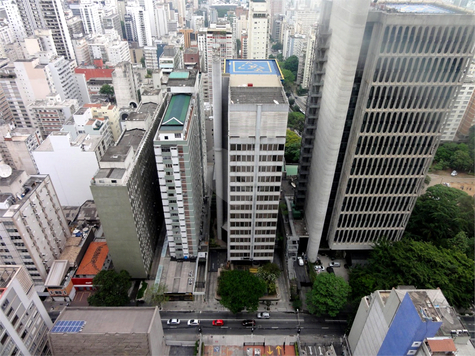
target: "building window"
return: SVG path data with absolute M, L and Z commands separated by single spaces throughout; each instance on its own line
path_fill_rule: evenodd
M 418 350 L 409 350 L 407 354 L 408 355 L 415 355 L 417 351 Z
M 416 341 L 414 342 L 413 342 L 411 347 L 419 347 L 421 344 L 421 342 Z

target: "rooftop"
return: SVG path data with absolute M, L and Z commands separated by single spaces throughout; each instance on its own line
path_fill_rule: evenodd
M 79 308 L 67 307 L 59 316 L 57 321 L 85 321 L 84 328 L 78 333 L 86 334 L 141 333 L 148 333 L 155 314 L 159 317 L 157 308 L 153 308 L 145 307 L 141 308 L 131 307 L 95 307 Z
M 457 349 L 454 342 L 452 338 L 437 339 L 431 338 L 433 339 L 427 339 L 427 342 L 432 352 L 443 352 L 441 353 L 450 352 L 455 352 L 458 350 Z
M 101 271 L 108 254 L 109 250 L 106 242 L 91 242 L 85 254 L 79 267 L 76 272 L 76 275 L 96 275 Z
M 286 103 L 286 99 L 284 96 L 282 87 L 230 87 L 231 95 L 231 104 L 282 104 Z
M 441 5 L 433 3 L 434 4 L 420 3 L 383 3 L 387 8 L 396 10 L 397 12 L 408 13 L 436 14 L 445 14 L 454 13 L 456 12 Z
M 121 162 L 125 161 L 125 159 L 131 147 L 136 151 L 140 144 L 145 134 L 145 130 L 136 129 L 128 130 L 122 135 L 120 140 L 116 146 L 112 146 L 108 148 L 103 157 L 101 161 L 108 162 Z
M 187 94 L 177 94 L 173 95 L 171 99 L 165 114 L 160 126 L 160 130 L 171 131 L 177 130 L 181 130 L 185 122 L 187 113 L 191 98 L 191 96 Z
M 277 62 L 274 60 L 246 60 L 226 59 L 225 65 L 224 72 L 231 74 L 241 74 L 267 75 L 271 74 L 279 76 L 279 79 L 283 77 Z

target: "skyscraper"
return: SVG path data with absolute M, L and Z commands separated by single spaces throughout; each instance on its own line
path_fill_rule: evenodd
M 450 5 L 409 2 L 385 2 L 371 3 L 367 0 L 349 1 L 322 2 L 322 18 L 319 25 L 312 82 L 307 103 L 306 122 L 303 134 L 296 201 L 298 206 L 305 206 L 309 243 L 307 250 L 309 259 L 315 261 L 321 243 L 335 250 L 355 250 L 370 249 L 372 244 L 384 238 L 393 241 L 400 240 L 439 142 L 442 124 L 462 83 L 462 77 L 473 56 L 475 18 L 472 14 Z
M 218 189 L 224 187 L 222 195 L 225 201 L 225 227 L 228 237 L 228 261 L 273 261 L 277 226 L 277 220 L 285 143 L 288 111 L 288 102 L 280 78 L 278 66 L 275 61 L 265 60 L 260 61 L 234 60 L 227 60 L 225 66 L 230 76 L 223 78 L 222 103 L 222 113 L 226 116 L 219 120 L 218 114 L 219 109 L 215 104 L 215 126 L 214 135 L 222 135 L 221 144 L 214 147 L 216 160 L 224 159 L 222 169 L 225 181 L 215 185 Z M 214 88 L 214 94 L 220 95 L 218 84 Z M 217 175 L 219 175 L 221 162 L 217 162 Z M 218 190 L 217 197 L 222 194 Z M 214 102 L 220 99 L 214 97 Z
M 269 50 L 270 21 L 270 17 L 268 11 L 268 5 L 266 0 L 251 0 L 249 4 L 248 29 L 248 47 L 247 51 L 249 59 L 267 59 Z

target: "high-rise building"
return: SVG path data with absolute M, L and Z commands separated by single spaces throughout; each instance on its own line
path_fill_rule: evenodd
M 0 336 L 3 341 L 0 345 L 0 353 L 4 355 L 14 355 L 18 354 L 27 355 L 35 355 L 50 354 L 51 351 L 47 342 L 47 335 L 53 324 L 41 300 L 34 288 L 34 285 L 24 266 L 14 266 L 2 265 L 0 268 L 0 274 L 1 282 L 0 289 L 1 293 L 0 298 L 0 304 L 2 307 L 0 311 L 0 322 L 2 326 L 0 332 Z
M 270 17 L 268 11 L 267 0 L 251 0 L 249 4 L 248 29 L 248 48 L 247 50 L 249 59 L 267 59 L 269 53 Z
M 138 80 L 132 66 L 130 62 L 120 62 L 115 68 L 112 74 L 113 83 L 116 99 L 118 109 L 131 106 L 136 108 L 139 102 L 138 91 Z
M 216 177 L 224 181 L 216 183 L 218 211 L 222 210 L 226 216 L 218 217 L 218 228 L 227 230 L 228 250 L 228 260 L 233 261 L 273 261 L 277 226 L 277 221 L 287 124 L 288 108 L 288 101 L 283 89 L 277 63 L 270 60 L 253 61 L 239 60 L 227 60 L 225 65 L 230 77 L 223 77 L 223 84 L 221 89 L 218 81 L 214 81 L 214 100 L 215 143 Z M 225 201 L 224 208 L 220 209 L 221 199 Z M 221 225 L 220 218 L 227 222 Z M 220 119 L 220 111 L 225 116 Z
M 0 220 L 0 239 L 4 246 L 0 255 L 0 263 L 4 265 L 23 265 L 36 285 L 44 284 L 49 270 L 55 259 L 58 259 L 66 244 L 66 240 L 70 235 L 69 227 L 49 175 L 34 175 L 29 177 L 24 171 L 8 170 L 7 165 L 2 166 L 3 172 L 6 177 L 0 178 L 0 198 L 1 213 Z
M 69 4 L 69 7 L 72 11 L 73 15 L 80 17 L 82 20 L 85 35 L 96 34 L 101 34 L 104 32 L 103 29 L 100 14 L 101 7 L 99 4 L 91 2 L 83 2 L 79 3 L 73 3 Z
M 153 46 L 150 21 L 150 17 L 148 16 L 148 12 L 136 2 L 127 2 L 126 10 L 128 15 L 125 20 L 126 32 L 127 40 L 129 41 L 138 42 L 140 47 L 149 46 Z
M 182 82 L 182 86 L 176 86 L 165 113 L 154 138 L 155 155 L 161 192 L 168 243 L 171 256 L 180 259 L 187 259 L 191 257 L 197 257 L 199 244 L 203 226 L 202 216 L 203 212 L 204 184 L 202 149 L 204 133 L 202 129 L 200 113 L 199 90 L 200 76 L 196 71 L 190 72 L 185 71 L 181 72 L 172 72 L 169 77 L 172 81 Z
M 349 1 L 322 1 L 322 18 L 319 25 L 312 81 L 307 103 L 306 122 L 303 134 L 296 199 L 297 207 L 304 206 L 309 237 L 307 252 L 310 261 L 315 261 L 321 244 L 336 250 L 358 250 L 371 249 L 374 243 L 383 239 L 395 242 L 401 238 L 439 143 L 442 125 L 463 82 L 464 72 L 471 60 L 475 34 L 473 15 L 462 9 L 440 3 L 434 4 L 407 2 L 384 2 L 371 3 L 365 0 Z
M 100 169 L 94 177 L 91 184 L 91 188 L 104 231 L 105 236 L 114 265 L 117 270 L 127 270 L 133 278 L 147 278 L 157 246 L 160 231 L 163 220 L 163 211 L 161 206 L 160 191 L 154 152 L 153 139 L 164 110 L 163 106 L 158 106 L 150 103 L 150 111 L 147 119 L 152 123 L 149 129 L 133 129 L 124 131 L 119 142 L 114 146 L 109 148 L 99 163 Z

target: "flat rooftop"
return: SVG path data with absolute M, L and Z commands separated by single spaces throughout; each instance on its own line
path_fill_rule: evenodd
M 285 96 L 284 98 L 283 89 L 278 87 L 230 87 L 231 95 L 231 104 L 283 104 L 287 102 Z
M 132 130 L 127 130 L 122 136 L 119 142 L 116 146 L 112 146 L 108 148 L 101 160 L 101 161 L 106 162 L 124 162 L 131 146 L 135 152 L 136 152 L 145 134 L 145 131 L 140 129 L 134 129 Z
M 224 72 L 231 74 L 236 74 L 271 75 L 276 75 L 280 78 L 282 78 L 282 74 L 278 65 L 277 61 L 273 60 L 248 60 L 226 59 L 225 65 Z
M 387 8 L 395 10 L 402 13 L 410 13 L 433 14 L 447 14 L 458 13 L 451 9 L 445 7 L 439 4 L 431 3 L 433 4 L 421 3 L 383 3 Z
M 56 321 L 86 321 L 83 329 L 79 333 L 83 334 L 128 333 L 148 333 L 152 321 L 156 312 L 159 318 L 158 313 L 156 308 L 143 307 L 139 308 L 119 307 L 93 307 L 79 308 L 67 307 L 60 315 Z

